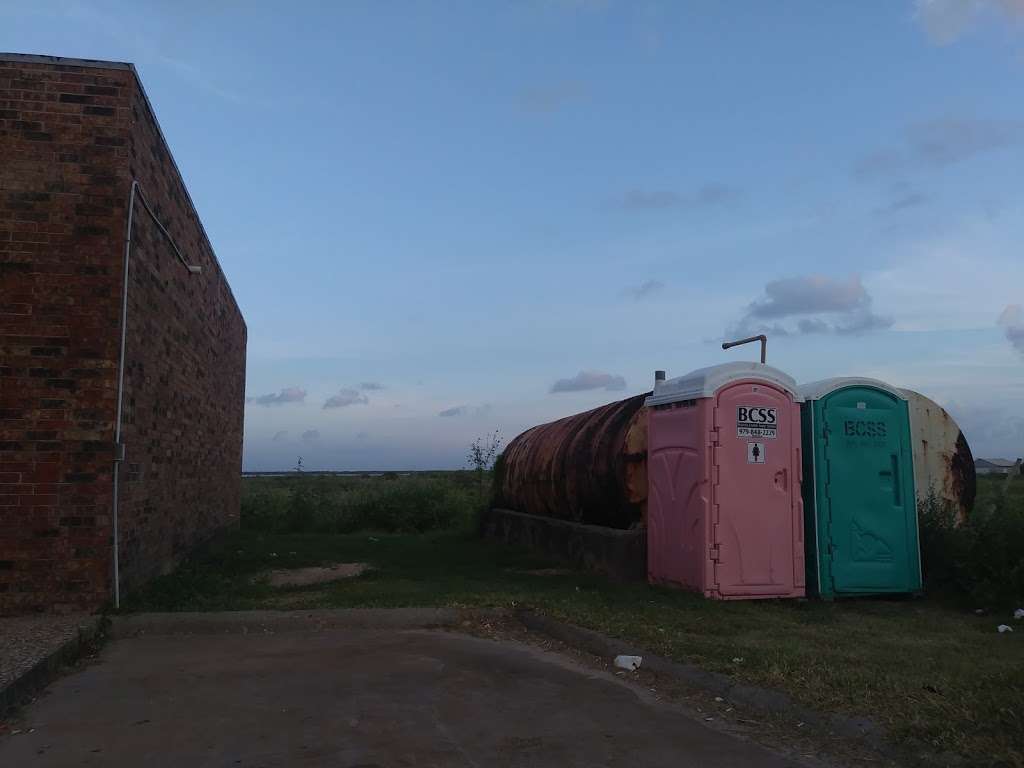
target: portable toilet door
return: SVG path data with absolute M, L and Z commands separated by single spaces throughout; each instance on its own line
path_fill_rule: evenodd
M 909 415 L 906 397 L 898 390 L 880 381 L 860 378 L 835 378 L 799 387 L 803 400 L 804 453 L 807 462 L 805 492 L 808 591 L 824 597 L 920 591 L 922 584 Z
M 760 363 L 734 362 L 695 371 L 685 376 L 656 383 L 648 404 L 648 576 L 650 582 L 681 586 L 715 599 L 803 597 L 805 577 L 801 485 L 800 413 L 795 381 L 783 372 Z

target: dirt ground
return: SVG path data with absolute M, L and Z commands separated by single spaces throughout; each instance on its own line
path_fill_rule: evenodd
M 339 563 L 328 566 L 319 566 L 291 569 L 283 569 L 270 571 L 267 577 L 269 584 L 274 587 L 283 587 L 308 586 L 318 584 L 327 584 L 337 581 L 360 576 L 370 568 L 367 563 Z

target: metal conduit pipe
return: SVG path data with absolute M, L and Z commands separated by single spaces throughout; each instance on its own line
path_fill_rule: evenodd
M 128 298 L 129 270 L 132 246 L 132 238 L 135 202 L 137 197 L 144 208 L 189 274 L 199 274 L 202 270 L 201 266 L 188 263 L 166 228 L 156 215 L 143 194 L 138 179 L 133 179 L 129 197 L 125 249 L 123 265 L 123 281 L 120 323 L 120 341 L 114 447 L 112 510 L 114 607 L 120 608 L 119 567 L 119 538 L 118 515 L 119 493 L 119 468 L 125 457 L 125 448 L 121 442 Z
M 766 364 L 766 349 L 767 339 L 766 335 L 762 334 L 735 341 L 722 343 L 722 349 L 726 350 L 736 346 L 758 341 L 760 342 L 761 348 L 761 356 L 760 360 L 761 364 Z

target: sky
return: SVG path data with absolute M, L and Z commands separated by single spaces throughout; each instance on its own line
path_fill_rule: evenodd
M 705 365 L 757 357 L 756 346 L 721 351 L 722 339 L 767 331 L 769 362 L 805 382 L 838 375 L 871 376 L 928 394 L 953 412 L 977 456 L 1015 458 L 1024 448 L 1024 0 L 868 0 L 859 3 L 570 0 L 290 3 L 224 1 L 0 0 L 0 50 L 134 62 L 249 327 L 244 470 L 293 468 L 352 470 L 464 467 L 470 441 L 499 429 L 505 442 L 530 426 L 650 389 L 655 368 L 676 376 Z

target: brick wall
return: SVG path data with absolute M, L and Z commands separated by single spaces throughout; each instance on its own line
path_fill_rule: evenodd
M 126 458 L 122 471 L 120 515 L 122 589 L 129 588 L 156 574 L 168 572 L 190 548 L 224 526 L 237 522 L 240 502 L 246 327 L 142 92 L 136 88 L 132 102 L 132 129 L 129 135 L 129 175 L 137 178 L 148 201 L 188 262 L 202 266 L 202 274 L 191 275 L 149 217 L 136 207 L 129 286 L 123 430 Z
M 244 376 L 245 326 L 131 67 L 0 57 L 0 613 L 97 607 L 111 592 L 111 515 L 113 448 L 125 225 L 132 177 L 138 178 L 157 213 L 187 258 L 203 267 L 202 275 L 189 275 L 148 217 L 137 208 L 133 265 L 130 271 L 123 440 L 128 458 L 121 468 L 122 587 L 130 589 L 152 574 L 169 568 L 188 548 L 238 516 Z

